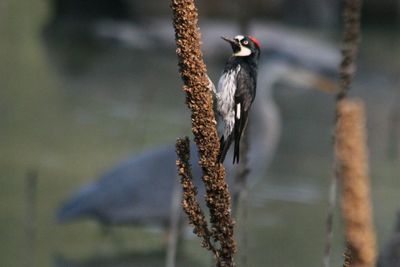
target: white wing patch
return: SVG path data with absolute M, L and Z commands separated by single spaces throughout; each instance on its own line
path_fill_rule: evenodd
M 216 95 L 217 97 L 217 107 L 218 111 L 222 118 L 224 122 L 224 136 L 228 137 L 233 130 L 235 120 L 234 103 L 234 97 L 236 89 L 236 79 L 237 75 L 241 68 L 239 64 L 235 69 L 227 72 L 222 75 L 219 81 L 218 86 L 218 90 Z
M 236 108 L 236 118 L 239 119 L 240 119 L 241 115 L 241 105 L 239 102 L 236 106 L 237 110 Z

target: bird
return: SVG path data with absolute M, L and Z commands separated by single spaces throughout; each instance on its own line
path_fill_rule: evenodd
M 220 153 L 218 157 L 218 162 L 223 163 L 232 142 L 234 142 L 234 146 L 233 163 L 238 163 L 239 159 L 240 141 L 247 124 L 249 112 L 256 95 L 257 75 L 257 67 L 260 56 L 260 43 L 256 38 L 249 36 L 238 35 L 231 39 L 222 36 L 222 39 L 228 42 L 232 46 L 233 54 L 227 61 L 224 69 L 218 83 L 218 88 L 216 93 L 217 105 L 217 110 L 224 124 L 223 134 L 220 139 Z
M 57 213 L 57 219 L 61 224 L 82 219 L 89 219 L 96 220 L 105 229 L 115 225 L 125 225 L 136 226 L 140 225 L 161 227 L 167 235 L 167 254 L 166 261 L 169 267 L 174 262 L 180 237 L 185 224 L 181 223 L 185 218 L 182 210 L 179 206 L 181 196 L 175 163 L 176 157 L 175 147 L 172 143 L 155 147 L 139 155 L 134 155 L 118 164 L 103 174 L 98 179 L 83 186 L 60 204 Z M 251 142 L 248 155 L 249 161 L 249 168 L 252 172 L 245 186 L 250 189 L 260 180 L 265 177 L 265 173 L 272 160 L 279 143 L 281 128 L 281 122 L 279 109 L 273 100 L 272 90 L 277 82 L 284 82 L 299 87 L 326 89 L 331 84 L 336 82 L 325 78 L 327 73 L 335 73 L 337 62 L 333 61 L 327 64 L 326 60 L 318 57 L 312 57 L 305 60 L 298 59 L 294 53 L 294 58 L 287 56 L 278 56 L 274 59 L 269 60 L 260 65 L 259 93 L 252 110 L 252 118 L 256 123 L 249 124 L 250 131 L 249 138 Z M 193 181 L 198 190 L 198 199 L 203 209 L 205 208 L 204 193 L 204 187 L 201 180 L 202 171 L 198 164 L 192 165 Z M 232 181 L 233 169 L 233 163 L 227 162 L 225 166 L 227 183 L 233 196 L 242 190 Z M 192 143 L 190 156 L 192 163 L 199 161 L 196 148 Z
M 98 179 L 83 186 L 62 203 L 57 212 L 57 222 L 69 222 L 73 220 L 89 218 L 94 219 L 104 226 L 119 224 L 122 225 L 130 224 L 143 225 L 167 225 L 169 217 L 171 200 L 175 186 L 178 182 L 175 164 L 176 157 L 174 143 L 160 146 L 150 149 L 139 155 L 135 155 L 127 159 L 120 162 L 115 166 L 101 175 Z M 198 161 L 197 150 L 193 144 L 191 147 L 191 158 L 193 162 Z M 197 164 L 193 164 L 192 170 L 194 174 L 199 174 L 201 171 Z M 200 186 L 200 178 L 196 176 L 195 183 Z
M 149 225 L 167 227 L 169 220 L 172 200 L 175 195 L 174 190 L 178 185 L 177 173 L 175 164 L 176 156 L 174 142 L 152 147 L 141 153 L 136 153 L 124 159 L 96 178 L 86 184 L 82 185 L 61 202 L 56 211 L 57 222 L 65 223 L 83 219 L 92 219 L 106 226 L 117 225 Z M 249 124 L 249 133 L 251 141 L 249 155 L 249 167 L 252 171 L 249 182 L 250 188 L 264 178 L 266 170 L 272 160 L 278 145 L 281 133 L 281 121 L 279 109 L 273 98 L 273 88 L 277 83 L 290 85 L 296 88 L 315 88 L 323 90 L 330 90 L 331 85 L 336 83 L 336 68 L 340 58 L 340 54 L 326 45 L 279 30 L 279 34 L 270 34 L 268 47 L 263 48 L 263 54 L 259 63 L 258 96 L 254 101 L 251 116 L 255 123 Z M 192 165 L 193 179 L 199 190 L 199 196 L 203 195 L 201 180 L 201 170 L 196 163 Z M 231 179 L 233 172 L 233 164 L 228 161 L 225 165 L 228 184 L 232 186 Z M 191 149 L 191 159 L 193 163 L 198 161 L 197 149 L 192 144 Z M 290 50 L 287 44 L 290 40 Z M 313 54 L 309 51 L 319 51 Z
M 175 165 L 176 156 L 174 142 L 149 148 L 145 152 L 132 155 L 118 163 L 92 181 L 82 186 L 59 204 L 56 216 L 58 222 L 64 223 L 82 219 L 93 219 L 104 225 L 167 225 L 171 208 L 171 200 L 174 194 L 174 188 L 178 182 L 177 173 Z M 276 82 L 284 80 L 289 84 L 319 86 L 319 80 L 309 78 L 319 76 L 306 71 L 306 80 L 299 79 L 299 75 L 290 75 L 299 72 L 298 67 L 284 62 L 270 62 L 260 66 L 260 73 L 266 74 L 260 80 L 260 86 L 259 95 L 255 102 L 252 111 L 252 116 L 256 122 L 249 126 L 257 129 L 250 130 L 251 142 L 249 156 L 249 162 L 252 173 L 250 181 L 250 187 L 262 179 L 266 169 L 272 160 L 278 144 L 281 130 L 281 122 L 279 110 L 271 95 L 271 90 Z M 199 189 L 199 196 L 203 195 L 203 188 L 201 182 L 201 169 L 197 164 L 193 164 L 192 169 L 195 184 Z M 228 184 L 232 185 L 231 179 L 233 172 L 233 164 L 229 162 L 225 165 Z M 191 161 L 196 163 L 199 159 L 196 148 L 192 143 L 191 148 Z

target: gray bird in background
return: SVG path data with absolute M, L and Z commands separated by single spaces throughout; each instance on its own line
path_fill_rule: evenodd
M 176 158 L 174 142 L 171 142 L 171 144 L 153 148 L 148 150 L 140 155 L 135 155 L 118 164 L 110 170 L 101 175 L 99 179 L 95 181 L 83 186 L 76 192 L 65 202 L 61 206 L 57 213 L 57 218 L 59 222 L 66 222 L 76 219 L 91 218 L 96 220 L 105 225 L 114 224 L 167 224 L 170 212 L 170 199 L 171 201 L 174 185 L 178 182 L 176 166 L 175 164 Z M 197 164 L 193 164 L 193 172 L 195 175 L 196 186 L 201 184 L 199 179 L 200 169 Z M 196 148 L 192 144 L 191 151 L 191 156 L 192 162 L 197 162 L 198 158 Z
M 170 144 L 152 148 L 139 155 L 134 155 L 118 164 L 103 174 L 96 180 L 80 188 L 61 204 L 57 212 L 57 218 L 59 222 L 68 222 L 73 220 L 87 218 L 94 219 L 103 224 L 130 224 L 165 225 L 169 220 L 173 196 L 178 182 L 177 172 L 175 164 L 176 157 L 174 143 L 172 139 Z M 272 90 L 277 81 L 298 88 L 313 88 L 329 91 L 333 89 L 336 83 L 332 78 L 336 75 L 336 71 L 339 61 L 339 53 L 325 44 L 278 29 L 273 32 L 268 29 L 268 36 L 261 42 L 265 44 L 259 65 L 258 86 L 257 98 L 254 102 L 250 117 L 252 122 L 249 126 L 250 142 L 249 160 L 251 172 L 250 179 L 250 186 L 265 176 L 266 169 L 271 161 L 278 145 L 281 131 L 281 122 L 279 110 L 273 99 Z M 192 145 L 191 154 L 195 184 L 199 187 L 199 196 L 203 195 L 203 187 L 200 181 L 201 171 L 197 164 L 198 158 L 196 150 Z M 232 186 L 231 179 L 233 172 L 232 164 L 228 163 L 224 165 L 227 170 L 228 183 Z M 256 32 L 261 40 L 264 33 L 261 28 Z M 203 32 L 207 35 L 207 27 L 202 27 Z M 218 32 L 214 38 L 220 40 Z

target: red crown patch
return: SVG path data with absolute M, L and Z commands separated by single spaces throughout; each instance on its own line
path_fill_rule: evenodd
M 256 38 L 252 36 L 248 36 L 248 38 L 252 41 L 260 48 L 260 43 Z

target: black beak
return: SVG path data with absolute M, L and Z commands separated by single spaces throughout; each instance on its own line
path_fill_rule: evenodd
M 236 44 L 236 41 L 232 39 L 226 38 L 228 37 L 221 36 L 222 39 L 228 42 L 232 45 L 232 44 Z
M 228 37 L 221 36 L 222 40 L 226 41 L 232 45 L 236 45 L 237 43 L 235 40 L 227 38 Z
M 233 40 L 235 39 L 230 39 L 223 36 L 220 37 L 223 39 L 223 40 L 228 42 L 228 44 L 229 42 L 234 52 L 238 52 L 236 51 L 240 50 L 240 46 L 238 42 L 239 41 Z

